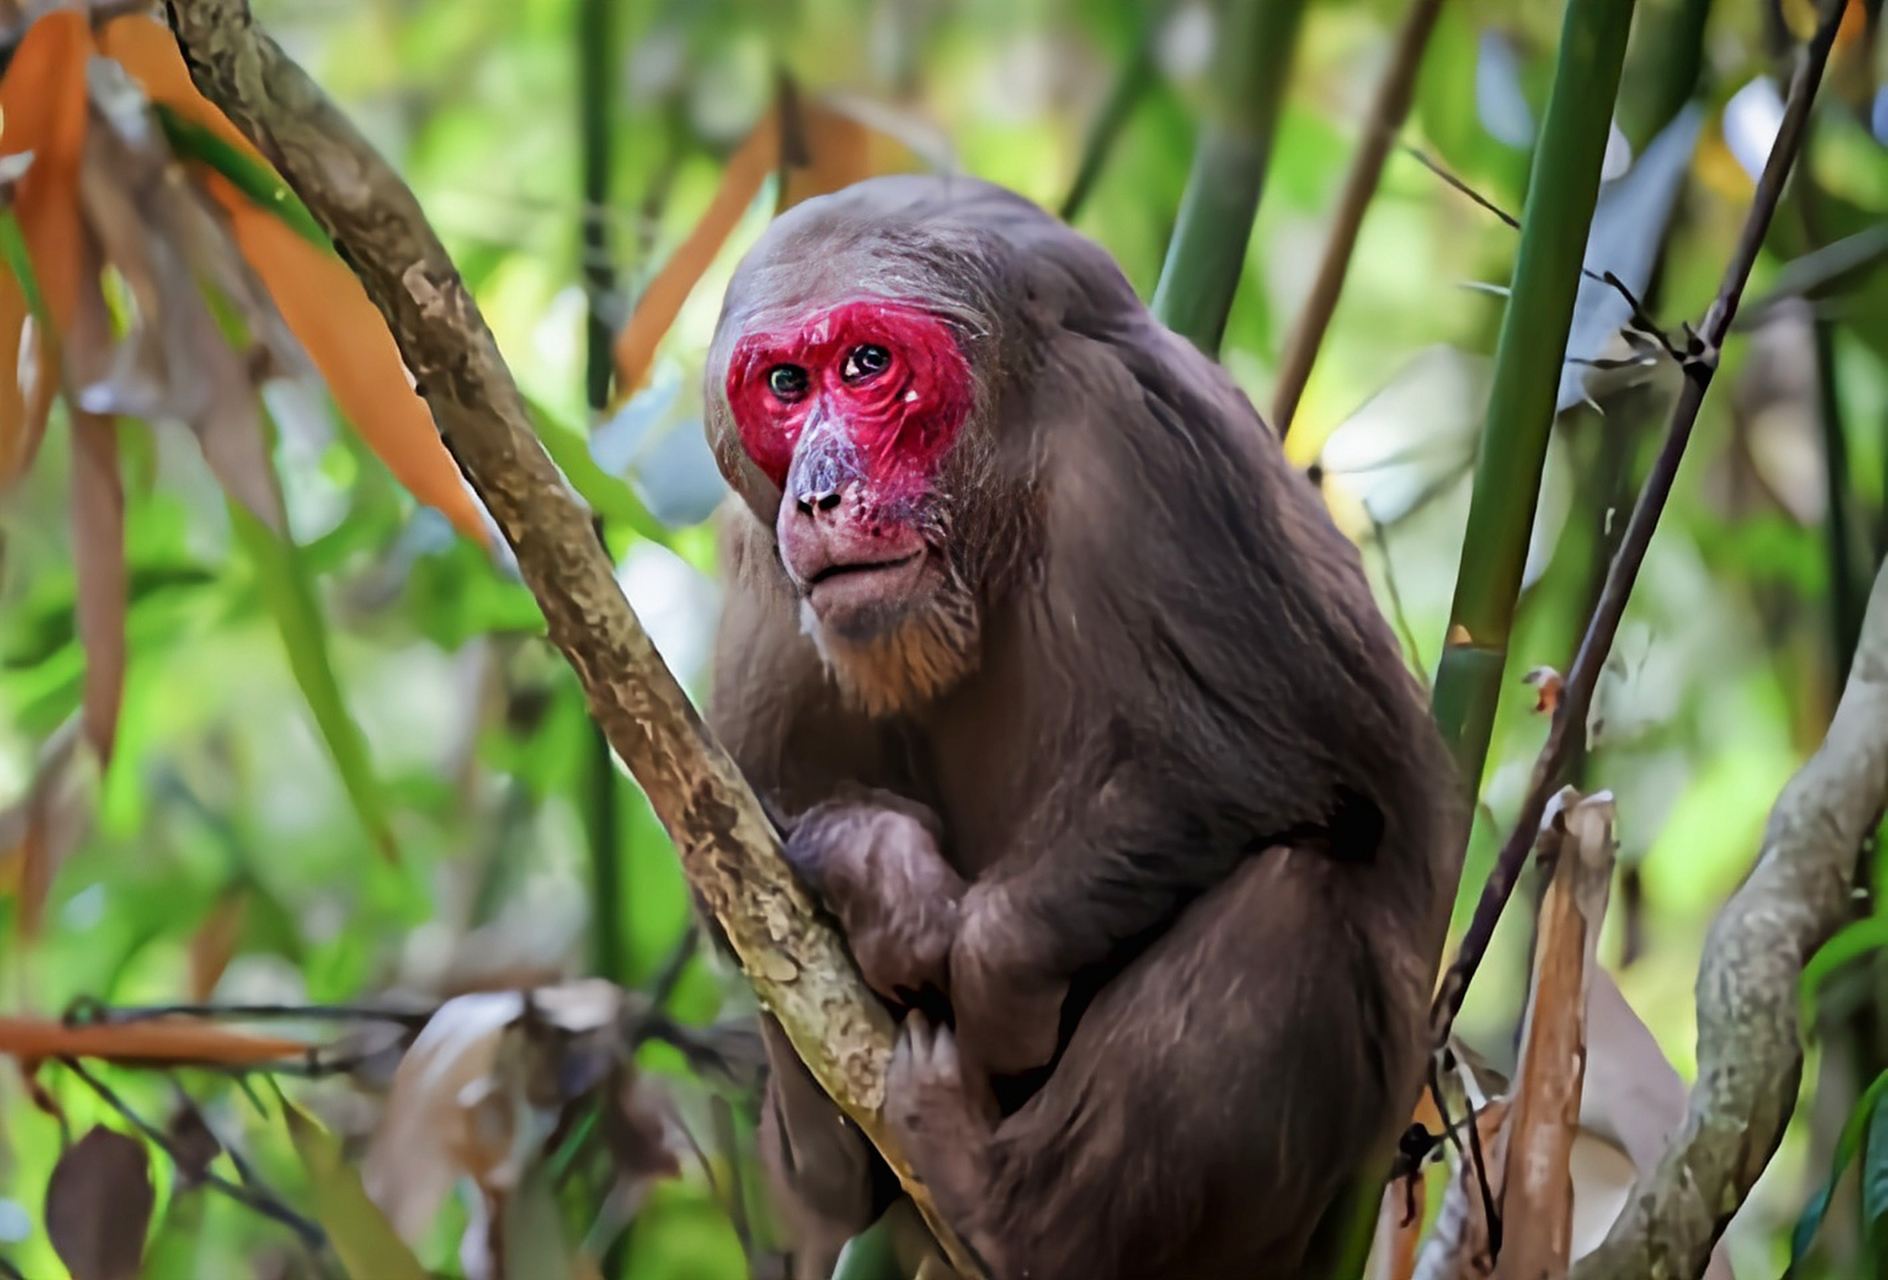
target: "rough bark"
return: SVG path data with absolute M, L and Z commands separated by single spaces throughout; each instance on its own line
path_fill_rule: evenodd
M 196 86 L 261 150 L 321 224 L 384 316 L 451 453 L 494 519 L 546 619 L 549 636 L 577 672 L 595 719 L 645 792 L 676 845 L 688 878 L 721 924 L 760 1001 L 780 1022 L 813 1074 L 884 1155 L 964 1275 L 977 1274 L 889 1135 L 881 1113 L 894 1024 L 859 976 L 841 938 L 826 924 L 782 857 L 776 834 L 738 769 L 704 724 L 630 609 L 586 510 L 544 452 L 528 412 L 475 302 L 407 186 L 306 74 L 255 24 L 245 0 L 168 0 L 169 19 Z

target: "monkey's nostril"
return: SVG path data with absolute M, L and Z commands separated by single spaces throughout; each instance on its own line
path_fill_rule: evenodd
M 836 492 L 830 492 L 817 498 L 815 504 L 820 511 L 831 511 L 839 505 L 840 495 Z
M 830 489 L 818 492 L 804 493 L 796 497 L 796 505 L 801 514 L 811 516 L 816 510 L 820 512 L 831 512 L 839 506 L 841 496 L 837 490 Z

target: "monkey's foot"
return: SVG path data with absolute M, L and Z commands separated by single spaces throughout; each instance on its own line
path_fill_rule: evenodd
M 990 1255 L 989 1243 L 975 1232 L 974 1216 L 987 1190 L 987 1149 L 999 1114 L 986 1078 L 965 1072 L 952 1031 L 913 1011 L 905 1017 L 887 1078 L 887 1120 L 947 1220 L 963 1235 L 993 1274 L 1004 1274 L 1000 1259 Z

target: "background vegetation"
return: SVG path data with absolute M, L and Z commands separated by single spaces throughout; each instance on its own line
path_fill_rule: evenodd
M 308 1239 L 381 1248 L 346 1170 L 358 1156 L 429 1270 L 492 1275 L 488 1211 L 510 1224 L 513 1250 L 582 1241 L 600 1271 L 650 1280 L 739 1275 L 757 1234 L 743 986 L 687 944 L 688 897 L 668 839 L 602 744 L 524 589 L 375 397 L 362 331 L 312 337 L 283 290 L 320 305 L 335 277 L 257 262 L 313 363 L 265 389 L 270 465 L 206 465 L 207 428 L 180 408 L 190 387 L 110 406 L 123 486 L 123 702 L 101 731 L 99 678 L 121 655 L 81 602 L 109 568 L 83 418 L 62 400 L 29 467 L 0 432 L 0 605 L 0 775 L 4 1007 L 28 1016 L 204 1002 L 300 1013 L 264 1030 L 324 1045 L 322 1058 L 280 1088 L 346 1145 L 339 1165 L 260 1077 L 236 1073 L 236 1039 L 166 1051 L 222 1064 L 161 1074 L 120 1065 L 0 1073 L 0 1250 L 24 1276 L 63 1275 L 44 1213 L 55 1163 L 94 1123 L 166 1131 L 145 1275 L 319 1275 L 334 1262 Z M 468 280 L 559 461 L 596 510 L 625 587 L 671 667 L 700 696 L 717 594 L 710 514 L 723 489 L 700 438 L 700 367 L 728 272 L 783 196 L 749 137 L 779 101 L 781 72 L 815 113 L 809 181 L 936 157 L 1063 209 L 1195 340 L 1212 344 L 1210 297 L 1237 274 L 1218 354 L 1260 407 L 1273 405 L 1280 366 L 1406 6 L 1369 0 L 1286 3 L 991 0 L 257 0 L 257 15 L 407 177 Z M 1603 677 L 1576 777 L 1617 797 L 1620 872 L 1600 956 L 1681 1076 L 1692 1070 L 1692 986 L 1708 921 L 1751 864 L 1770 804 L 1826 728 L 1888 533 L 1888 127 L 1874 6 L 1856 2 L 1843 26 L 1812 133 Z M 1463 565 L 1464 532 L 1517 232 L 1402 148 L 1391 150 L 1286 446 L 1322 480 L 1424 677 L 1434 677 Z M 1810 29 L 1808 4 L 1637 4 L 1586 262 L 1618 273 L 1672 334 L 1715 296 L 1779 117 L 1788 49 Z M 1491 734 L 1462 914 L 1513 819 L 1546 728 L 1526 673 L 1567 667 L 1679 379 L 1676 364 L 1623 332 L 1622 299 L 1582 283 Z M 1400 137 L 1497 208 L 1519 214 L 1561 41 L 1561 6 L 1461 0 L 1442 5 Z M 1862 1093 L 1888 1062 L 1870 940 L 1823 986 L 1806 1096 L 1782 1150 L 1727 1239 L 1740 1275 L 1776 1275 Z M 1504 923 L 1457 1032 L 1505 1070 L 1528 977 L 1529 911 Z M 1855 1274 L 1888 1207 L 1842 1184 L 1803 1273 Z M 394 1069 L 419 1017 L 317 1022 L 305 1007 L 369 1004 L 419 1015 L 466 992 L 407 1057 L 441 1066 L 424 1085 Z M 15 277 L 50 287 L 24 186 L 7 246 Z M 1581 1185 L 1589 1231 L 1627 1185 L 1602 1151 Z M 1255 222 L 1197 205 L 1240 179 L 1263 179 Z M 8 131 L 27 110 L 35 64 L 15 60 L 0 87 Z M 643 323 L 614 355 L 636 394 L 609 404 L 610 345 L 641 302 Z M 16 1056 L 51 1056 L 21 1023 L 0 1035 Z M 143 303 L 116 282 L 109 296 L 120 331 Z M 172 122 L 170 145 L 206 164 L 213 150 Z M 494 991 L 555 988 L 543 1015 Z M 1253 92 L 1254 47 L 1287 76 Z M 629 1065 L 611 1050 L 623 1026 L 645 1040 Z M 1888 1170 L 1888 1139 L 1862 1160 L 1871 1184 Z M 287 541 L 266 528 L 277 484 Z

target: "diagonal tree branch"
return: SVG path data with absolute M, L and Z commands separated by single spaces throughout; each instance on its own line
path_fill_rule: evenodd
M 893 1141 L 881 1111 L 894 1029 L 889 1015 L 863 983 L 840 936 L 824 923 L 783 858 L 776 833 L 736 766 L 711 734 L 652 645 L 621 590 L 587 513 L 541 446 L 528 411 L 472 297 L 407 186 L 314 83 L 254 22 L 246 0 L 166 0 L 169 18 L 195 85 L 261 150 L 321 224 L 384 316 L 452 455 L 494 518 L 546 620 L 549 634 L 582 682 L 591 713 L 642 787 L 677 847 L 687 876 L 723 928 L 761 1003 L 776 1016 L 812 1073 L 886 1158 L 961 1273 L 979 1274 Z
M 1770 816 L 1757 865 L 1711 926 L 1697 984 L 1698 1070 L 1685 1123 L 1656 1169 L 1638 1180 L 1604 1244 L 1574 1267 L 1573 1280 L 1684 1280 L 1701 1274 L 1714 1244 L 1774 1154 L 1794 1107 L 1803 1067 L 1798 989 L 1805 962 L 1851 915 L 1850 888 L 1858 850 L 1888 804 L 1888 569 L 1885 563 L 1877 577 L 1847 684 L 1820 749 L 1786 785 Z

